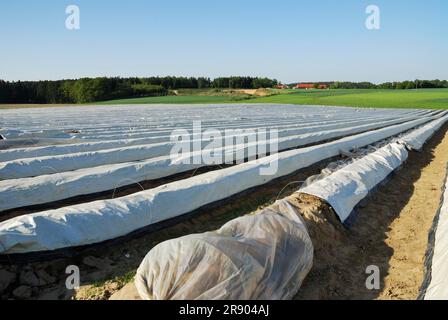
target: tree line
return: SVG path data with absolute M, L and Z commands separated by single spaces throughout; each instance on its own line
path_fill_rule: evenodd
M 250 77 L 222 77 L 211 80 L 210 78 L 202 77 L 170 77 L 122 78 L 118 77 L 112 78 L 103 77 L 93 78 L 84 78 L 73 80 L 41 81 L 19 81 L 11 82 L 0 80 L 0 103 L 85 103 L 115 99 L 169 95 L 170 90 L 185 89 L 221 88 L 240 89 L 252 89 L 273 87 L 279 83 L 275 80 L 266 78 Z
M 374 84 L 370 82 L 335 82 L 331 83 L 330 88 L 333 89 L 389 89 L 402 90 L 406 89 L 439 88 L 448 88 L 448 80 L 440 80 L 417 80 L 413 81 L 391 82 L 387 82 L 379 84 Z

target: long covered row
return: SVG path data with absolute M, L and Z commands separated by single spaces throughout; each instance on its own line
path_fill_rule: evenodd
M 296 150 L 287 151 L 233 167 L 203 174 L 117 199 L 97 201 L 18 217 L 0 223 L 0 251 L 5 254 L 44 251 L 96 243 L 119 237 L 152 224 L 190 212 L 207 204 L 221 200 L 253 187 L 262 185 L 272 180 L 289 174 L 323 160 L 339 155 L 341 151 L 347 151 L 366 146 L 413 128 L 418 124 L 414 122 L 393 126 L 348 137 L 332 142 Z
M 97 193 L 144 181 L 162 178 L 206 166 L 205 162 L 195 163 L 182 163 L 182 161 L 174 161 L 168 156 L 135 163 L 126 163 L 109 165 L 35 177 L 0 181 L 0 211 L 56 201 L 82 195 Z M 407 130 L 430 120 L 420 119 L 397 126 L 402 130 Z M 240 149 L 245 155 L 251 145 L 239 145 L 226 151 L 235 153 Z M 289 149 L 294 140 L 280 142 L 280 149 Z M 222 150 L 222 154 L 227 150 Z M 194 152 L 191 156 L 195 156 Z
M 444 116 L 425 125 L 407 134 L 396 139 L 396 141 L 350 164 L 328 176 L 300 190 L 300 192 L 316 196 L 324 200 L 332 206 L 342 222 L 346 221 L 358 203 L 368 195 L 377 185 L 388 177 L 391 173 L 405 162 L 408 156 L 407 149 L 419 151 L 430 137 L 444 125 L 448 120 L 448 116 Z
M 232 107 L 228 106 L 191 106 L 153 106 L 148 106 L 82 107 L 57 109 L 51 108 L 28 109 L 26 114 L 16 110 L 4 110 L 0 116 L 5 129 L 22 129 L 26 131 L 38 131 L 47 128 L 58 130 L 73 129 L 94 131 L 114 128 L 118 129 L 123 128 L 135 127 L 156 128 L 170 126 L 177 127 L 181 125 L 187 125 L 195 120 L 202 120 L 206 122 L 217 123 L 236 122 L 249 119 L 260 120 L 278 119 L 276 120 L 289 119 L 281 114 L 274 114 L 266 108 L 246 108 L 236 105 Z M 287 115 L 298 116 L 303 110 L 299 108 L 294 110 L 284 110 Z M 309 116 L 315 118 L 324 116 L 315 109 Z M 87 112 L 91 117 L 84 117 Z M 245 117 L 240 116 L 243 112 Z
M 140 145 L 144 145 L 170 141 L 172 131 L 155 131 L 154 135 L 149 136 L 142 138 L 122 139 L 93 142 L 87 142 L 70 144 L 58 145 L 0 150 L 0 162 L 29 158 L 59 155 L 84 152 L 88 152 Z M 261 127 L 266 130 L 277 129 L 280 137 L 308 132 L 312 129 L 320 128 L 325 129 L 333 129 L 348 126 L 376 121 L 383 121 L 396 119 L 396 117 L 390 117 L 379 116 L 375 117 L 357 117 L 347 120 L 337 120 L 300 123 L 296 121 L 285 124 L 282 123 L 258 125 L 250 124 L 243 125 L 237 128 L 246 130 L 253 129 L 255 130 Z M 431 113 L 428 111 L 416 113 L 411 113 L 406 117 L 422 117 Z M 224 130 L 231 129 L 227 125 Z M 210 129 L 210 127 L 204 127 L 201 129 Z
M 228 222 L 218 231 L 192 235 L 166 241 L 153 248 L 141 263 L 135 278 L 135 284 L 141 298 L 152 300 L 193 299 L 289 299 L 297 293 L 311 266 L 313 251 L 309 236 L 300 214 L 287 200 L 281 200 L 257 214 L 245 216 Z M 374 187 L 406 160 L 408 153 L 405 147 L 416 146 L 425 142 L 431 136 L 430 132 L 444 124 L 448 119 L 444 117 L 409 133 L 348 165 L 325 179 L 321 180 L 300 192 L 309 192 L 328 201 L 339 216 L 343 222 L 348 212 Z M 448 191 L 445 191 L 438 224 L 432 267 L 432 281 L 426 293 L 426 299 L 446 299 L 448 294 L 446 276 L 448 241 L 447 235 Z M 180 279 L 167 285 L 165 280 L 172 278 Z M 323 198 L 320 189 L 325 189 Z M 264 220 L 269 227 L 264 226 Z
M 140 127 L 155 128 L 170 126 L 177 127 L 184 125 L 189 126 L 195 120 L 200 120 L 206 123 L 232 122 L 241 120 L 256 121 L 257 119 L 265 121 L 294 119 L 299 120 L 327 119 L 338 117 L 349 119 L 356 113 L 367 116 L 376 114 L 376 109 L 359 109 L 336 107 L 332 107 L 276 105 L 235 105 L 205 105 L 175 106 L 171 105 L 131 106 L 87 106 L 68 108 L 47 108 L 27 109 L 25 114 L 22 110 L 11 109 L 1 111 L 0 120 L 3 129 L 18 129 L 26 131 L 42 130 L 46 128 L 58 130 L 97 130 L 114 128 L 125 129 Z M 405 115 L 410 110 L 396 109 L 382 109 L 382 113 L 386 115 Z M 89 117 L 84 116 L 89 113 Z
M 0 179 L 15 179 L 71 171 L 84 168 L 93 167 L 109 164 L 120 163 L 142 160 L 170 154 L 175 143 L 162 143 L 160 144 L 136 146 L 98 151 L 63 155 L 22 159 L 0 163 Z M 415 119 L 415 117 L 411 117 L 351 126 L 348 127 L 339 125 L 336 129 L 324 130 L 315 127 L 311 128 L 297 129 L 303 131 L 303 134 L 288 136 L 278 139 L 279 149 L 283 150 L 302 146 L 357 133 L 375 129 Z M 436 111 L 427 116 L 415 121 L 421 124 L 441 115 Z M 211 141 L 199 141 L 203 147 L 208 145 Z M 269 142 L 263 141 L 257 142 L 262 145 L 266 145 Z
M 360 121 L 371 122 L 381 119 L 394 119 L 406 116 L 423 116 L 430 112 L 425 110 L 418 110 L 400 116 L 394 115 L 382 115 L 368 116 L 361 114 L 354 114 L 349 118 L 344 114 L 340 115 L 336 115 L 330 118 L 302 119 L 286 120 L 280 121 L 275 119 L 271 120 L 256 121 L 250 120 L 245 120 L 239 124 L 234 122 L 226 124 L 204 124 L 201 122 L 202 129 L 217 129 L 223 131 L 227 129 L 241 129 L 272 128 L 276 128 L 280 129 L 289 127 L 296 128 L 300 128 L 304 126 L 314 126 L 336 124 L 346 122 L 356 122 Z M 169 137 L 173 130 L 178 129 L 191 130 L 193 123 L 188 126 L 167 128 L 155 131 L 152 129 L 137 129 L 106 131 L 91 133 L 82 133 L 73 137 L 90 140 L 97 140 L 134 139 L 152 137 Z

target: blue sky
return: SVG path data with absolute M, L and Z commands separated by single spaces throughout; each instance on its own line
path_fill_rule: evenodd
M 0 8 L 0 80 L 27 80 L 77 78 L 87 76 L 142 76 L 165 75 L 202 76 L 211 77 L 237 75 L 268 76 L 284 82 L 337 80 L 378 82 L 411 79 L 448 79 L 448 1 L 444 0 L 312 0 L 270 0 L 162 0 L 135 0 L 119 1 L 91 0 L 1 0 Z M 381 30 L 369 30 L 365 28 L 366 6 L 376 4 L 381 9 Z M 81 29 L 76 31 L 66 30 L 66 7 L 71 4 L 78 5 L 81 11 Z

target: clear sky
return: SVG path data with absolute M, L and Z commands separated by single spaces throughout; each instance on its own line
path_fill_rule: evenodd
M 448 79 L 448 0 L 442 0 L 239 0 L 129 0 L 125 1 L 87 0 L 0 0 L 0 80 L 31 80 L 72 78 L 102 76 L 147 76 L 158 75 L 207 76 L 211 77 L 237 75 L 268 76 L 284 82 L 340 80 L 377 82 L 412 79 Z M 365 27 L 366 7 L 372 3 L 381 9 L 381 30 L 369 30 Z M 80 9 L 80 30 L 68 30 L 65 25 L 67 5 L 76 4 Z

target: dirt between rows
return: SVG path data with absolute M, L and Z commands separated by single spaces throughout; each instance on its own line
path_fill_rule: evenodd
M 341 225 L 329 206 L 315 197 L 294 193 L 301 181 L 320 172 L 330 162 L 323 162 L 234 198 L 225 203 L 210 207 L 191 218 L 159 231 L 144 235 L 126 242 L 87 250 L 72 258 L 33 263 L 9 265 L 0 265 L 0 273 L 9 277 L 9 283 L 0 284 L 0 299 L 108 299 L 132 281 L 135 271 L 148 251 L 160 242 L 192 233 L 199 233 L 217 229 L 233 218 L 256 211 L 271 204 L 277 199 L 287 197 L 290 202 L 299 208 L 306 221 L 315 249 L 315 259 L 313 267 L 295 299 L 416 299 L 423 279 L 423 263 L 428 241 L 428 233 L 439 205 L 448 156 L 447 124 L 429 142 L 422 153 L 411 152 L 408 160 L 385 185 L 378 188 L 359 208 L 349 229 Z M 79 290 L 67 290 L 65 286 L 66 275 L 65 270 L 68 265 L 79 266 L 82 286 Z M 366 277 L 366 266 L 375 265 L 380 268 L 381 290 L 368 290 L 365 285 Z M 129 293 L 118 297 L 136 299 L 132 286 Z

